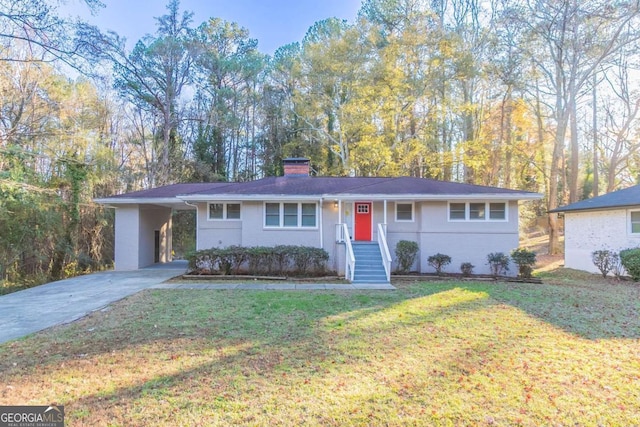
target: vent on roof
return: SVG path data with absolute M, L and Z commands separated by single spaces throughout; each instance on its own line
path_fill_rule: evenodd
M 284 176 L 309 176 L 310 168 L 310 163 L 309 159 L 305 158 L 287 158 L 283 160 Z

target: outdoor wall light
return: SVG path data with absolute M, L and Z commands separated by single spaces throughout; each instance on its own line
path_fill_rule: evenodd
M 338 200 L 334 200 L 334 208 L 338 208 Z

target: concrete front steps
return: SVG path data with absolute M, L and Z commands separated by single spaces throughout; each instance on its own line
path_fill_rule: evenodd
M 387 279 L 379 246 L 376 242 L 352 242 L 355 259 L 355 267 L 353 284 L 390 284 Z

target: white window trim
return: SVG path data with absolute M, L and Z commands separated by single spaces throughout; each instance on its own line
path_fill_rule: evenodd
M 640 212 L 640 210 L 636 209 L 631 209 L 627 211 L 627 226 L 628 234 L 633 237 L 640 237 L 640 232 L 633 232 L 633 229 L 632 224 L 633 226 L 631 215 L 632 217 L 632 213 L 639 212 Z
M 207 221 L 241 221 L 242 219 L 243 207 L 241 202 L 223 202 L 218 201 L 214 202 L 207 202 L 207 211 L 206 213 Z M 214 204 L 223 204 L 223 218 L 210 218 L 210 206 Z M 240 218 L 227 218 L 227 207 L 229 204 L 236 205 L 234 204 L 240 205 Z
M 320 221 L 318 209 L 318 201 L 302 201 L 298 202 L 294 201 L 269 201 L 267 202 L 263 202 L 263 218 L 262 223 L 264 229 L 274 230 L 278 229 L 293 230 L 317 230 L 319 227 L 319 221 Z M 297 226 L 284 226 L 284 204 L 297 204 Z M 302 226 L 302 204 L 313 204 L 315 208 L 315 226 Z M 279 204 L 279 225 L 266 225 L 266 204 Z
M 395 202 L 395 222 L 402 222 L 406 223 L 415 222 L 415 204 L 412 200 L 411 202 Z M 398 206 L 399 204 L 406 205 L 411 205 L 411 219 L 408 220 L 404 219 L 398 219 Z
M 447 205 L 447 211 L 446 213 L 448 222 L 454 222 L 458 223 L 463 222 L 474 222 L 478 223 L 495 222 L 509 222 L 509 204 L 507 201 L 493 200 L 491 201 L 449 201 Z M 470 203 L 484 203 L 485 207 L 485 219 L 470 219 Z M 505 208 L 505 219 L 490 219 L 490 203 L 499 203 L 504 204 Z M 451 219 L 450 212 L 451 214 L 451 204 L 462 204 L 463 202 L 465 205 L 465 219 Z

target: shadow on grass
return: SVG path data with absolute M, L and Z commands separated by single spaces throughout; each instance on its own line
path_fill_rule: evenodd
M 315 409 L 308 414 L 316 424 L 387 424 L 389 405 L 374 406 L 377 384 L 385 383 L 385 399 L 398 399 L 404 405 L 425 409 L 425 380 L 437 384 L 444 372 L 463 375 L 509 351 L 529 346 L 528 337 L 502 321 L 499 310 L 508 310 L 514 323 L 523 320 L 510 306 L 578 336 L 588 338 L 639 338 L 637 287 L 623 287 L 616 293 L 586 284 L 567 285 L 506 283 L 449 282 L 407 284 L 395 292 L 278 292 L 156 290 L 143 292 L 118 303 L 109 311 L 95 313 L 78 322 L 0 346 L 0 382 L 10 384 L 31 375 L 36 383 L 45 372 L 55 372 L 61 364 L 76 365 L 81 358 L 89 365 L 111 363 L 121 383 L 112 388 L 102 385 L 90 390 L 77 391 L 64 402 L 78 422 L 127 424 L 136 415 L 148 421 L 143 411 L 145 404 L 153 403 L 152 409 L 170 417 L 172 411 L 194 409 L 222 414 L 219 423 L 261 424 L 259 405 L 267 397 L 252 394 L 252 384 L 264 382 L 269 393 L 282 388 L 283 405 L 296 405 L 293 396 L 305 395 L 305 381 L 313 379 L 319 402 L 330 401 L 350 375 L 369 377 L 368 389 L 351 398 L 348 408 L 341 408 L 349 418 L 335 419 L 333 415 Z M 415 369 L 414 360 L 437 353 L 422 382 L 405 380 Z M 126 357 L 152 358 L 149 374 L 139 373 L 124 381 L 135 366 Z M 111 367 L 98 367 L 81 372 L 111 376 Z M 371 406 L 373 414 L 354 415 L 351 410 Z M 344 374 L 340 366 L 358 367 L 356 373 Z M 287 420 L 286 424 L 303 424 L 310 420 L 304 418 Z M 378 372 L 383 363 L 388 372 Z M 70 366 L 69 376 L 78 375 Z M 162 409 L 169 401 L 172 408 Z
M 561 328 L 567 332 L 591 340 L 616 338 L 625 339 L 640 339 L 640 286 L 634 283 L 614 280 L 604 280 L 595 275 L 573 274 L 573 272 L 560 272 L 543 277 L 544 284 L 518 283 L 498 283 L 461 285 L 464 289 L 487 292 L 493 300 L 515 307 L 545 322 Z

